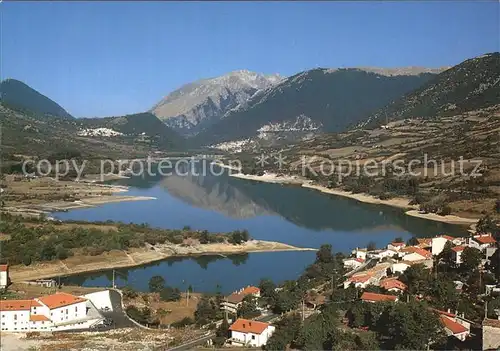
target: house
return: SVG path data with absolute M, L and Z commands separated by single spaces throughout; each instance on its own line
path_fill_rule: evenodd
M 103 318 L 92 303 L 84 298 L 65 293 L 58 293 L 46 296 L 30 300 L 4 300 L 0 301 L 0 326 L 1 331 L 19 332 L 38 331 L 54 331 L 72 329 L 88 329 L 89 327 L 102 321 Z
M 367 255 L 370 258 L 379 259 L 379 260 L 384 258 L 386 257 L 390 257 L 399 256 L 399 252 L 395 250 L 389 249 L 386 249 L 382 250 L 378 250 L 369 252 Z
M 0 266 L 0 289 L 6 289 L 8 286 L 10 282 L 9 277 L 9 267 L 7 264 L 3 264 L 1 265 Z
M 484 318 L 482 325 L 482 332 L 483 350 L 495 350 L 500 348 L 500 319 L 492 319 Z
M 417 238 L 417 240 L 418 244 L 414 246 L 416 246 L 423 249 L 431 249 L 432 245 L 432 238 Z
M 465 246 L 456 246 L 452 248 L 453 254 L 453 259 L 455 263 L 456 264 L 458 265 L 462 263 L 462 261 L 461 256 L 465 248 Z
M 230 345 L 242 346 L 260 347 L 266 345 L 268 340 L 275 330 L 275 327 L 268 323 L 257 321 L 239 318 L 229 327 L 231 335 L 229 341 Z
M 464 341 L 470 335 L 471 323 L 462 317 L 452 313 L 436 310 L 435 311 L 439 313 L 440 320 L 448 336 L 453 336 L 462 341 Z
M 226 311 L 230 313 L 236 314 L 243 301 L 245 297 L 249 296 L 260 297 L 260 289 L 256 287 L 252 286 L 248 286 L 233 293 L 225 298 L 221 303 L 221 309 Z
M 344 259 L 343 262 L 345 268 L 349 268 L 354 269 L 359 267 L 363 265 L 365 261 L 365 260 L 361 258 L 351 257 L 350 258 Z
M 408 262 L 419 261 L 423 260 L 432 259 L 432 253 L 424 249 L 415 246 L 411 246 L 403 249 L 400 251 L 405 253 L 404 257 L 403 255 L 403 260 Z
M 352 284 L 357 288 L 364 288 L 369 285 L 374 283 L 375 281 L 374 277 L 372 274 L 368 273 L 362 273 L 360 274 L 354 275 L 348 278 L 344 283 L 344 289 L 346 289 Z
M 393 295 L 378 294 L 378 293 L 365 292 L 361 295 L 360 299 L 364 302 L 376 303 L 377 302 L 396 302 L 398 299 L 398 297 Z
M 380 281 L 379 286 L 391 292 L 401 293 L 407 290 L 407 285 L 400 281 L 395 277 L 390 277 L 392 278 L 386 278 Z
M 410 267 L 410 264 L 403 262 L 397 262 L 399 263 L 394 263 L 390 268 L 393 274 L 396 273 L 403 273 L 406 269 Z
M 468 246 L 478 249 L 482 251 L 483 251 L 490 247 L 495 247 L 496 245 L 496 240 L 490 235 L 492 234 L 480 234 L 469 238 L 468 243 L 467 241 Z
M 432 254 L 435 255 L 439 255 L 443 250 L 447 242 L 450 241 L 452 242 L 454 238 L 450 236 L 446 235 L 443 235 L 432 238 L 431 249 Z
M 363 249 L 357 248 L 356 249 L 352 251 L 352 253 L 356 258 L 360 258 L 366 260 L 367 256 L 367 249 Z
M 391 250 L 398 251 L 406 246 L 407 245 L 403 242 L 393 242 L 387 245 L 387 249 Z

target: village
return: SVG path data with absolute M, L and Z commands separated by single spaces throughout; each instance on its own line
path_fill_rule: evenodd
M 279 286 L 263 281 L 259 287 L 247 286 L 222 298 L 218 304 L 219 312 L 207 318 L 206 323 L 214 322 L 211 333 L 205 334 L 190 342 L 188 346 L 265 347 L 279 326 L 280 320 L 291 314 L 298 314 L 303 322 L 313 316 L 321 314 L 325 307 L 331 304 L 350 302 L 365 304 L 389 303 L 404 304 L 413 299 L 432 303 L 432 298 L 413 286 L 408 280 L 409 271 L 425 270 L 434 280 L 443 269 L 457 278 L 453 281 L 454 292 L 459 296 L 466 291 L 471 282 L 462 280 L 451 271 L 465 267 L 469 270 L 477 268 L 483 285 L 477 293 L 478 301 L 473 302 L 484 306 L 484 317 L 481 324 L 477 324 L 477 318 L 450 308 L 445 309 L 431 308 L 438 317 L 446 336 L 460 343 L 465 343 L 477 336 L 481 341 L 483 350 L 500 348 L 500 308 L 495 304 L 493 310 L 488 311 L 489 302 L 498 300 L 500 285 L 487 279 L 496 268 L 498 244 L 490 232 L 463 237 L 454 237 L 444 234 L 429 238 L 413 238 L 406 242 L 398 238 L 379 249 L 372 247 L 353 249 L 349 258 L 338 254 L 336 258 L 341 264 L 342 277 L 319 285 L 311 285 L 302 295 L 297 305 L 278 309 L 271 304 L 279 304 L 277 296 L 293 288 L 293 281 Z M 110 289 L 79 296 L 61 292 L 26 300 L 4 299 L 0 301 L 0 321 L 2 333 L 19 333 L 73 331 L 89 331 L 103 332 L 113 328 L 126 327 L 112 320 L 123 318 L 131 322 L 128 327 L 142 326 L 127 314 L 123 304 L 123 292 L 119 289 Z M 352 306 L 340 314 L 343 328 L 363 330 L 362 323 L 353 323 Z M 10 283 L 8 265 L 0 265 L 0 288 L 5 291 Z M 195 316 L 201 316 L 202 307 L 199 301 Z M 346 301 L 346 296 L 351 296 L 352 300 Z M 347 293 L 340 297 L 342 289 Z M 173 349 L 183 348 L 182 344 Z M 111 313 L 115 313 L 113 318 L 109 318 Z

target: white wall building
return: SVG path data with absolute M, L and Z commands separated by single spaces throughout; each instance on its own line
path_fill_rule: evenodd
M 403 273 L 406 269 L 410 267 L 410 265 L 406 263 L 400 262 L 393 264 L 390 269 L 391 269 L 392 273 Z
M 231 337 L 229 341 L 231 345 L 240 346 L 245 346 L 260 347 L 266 345 L 268 340 L 275 330 L 275 327 L 267 323 L 251 320 L 243 319 L 239 318 L 231 325 L 229 329 L 231 333 Z
M 360 258 L 351 257 L 343 260 L 344 267 L 354 269 L 359 267 L 362 266 L 365 261 L 366 260 L 364 260 Z
M 495 247 L 496 243 L 496 240 L 489 234 L 480 234 L 482 235 L 477 235 L 470 238 L 468 238 L 467 245 L 469 246 L 480 250 L 483 251 L 490 247 Z
M 4 300 L 0 301 L 0 331 L 20 332 L 35 331 L 53 331 L 73 329 L 87 329 L 92 325 L 101 322 L 103 318 L 92 303 L 84 298 L 65 293 L 58 293 L 46 296 L 31 300 Z
M 9 284 L 9 272 L 8 265 L 4 264 L 5 265 L 0 265 L 0 289 L 6 289 Z
M 364 260 L 366 260 L 367 256 L 367 249 L 361 249 L 357 248 L 351 252 L 357 257 L 355 258 L 360 258 Z
M 444 236 L 440 236 L 432 238 L 432 247 L 431 251 L 433 255 L 439 255 L 443 250 L 446 244 L 449 240 L 450 238 L 452 239 L 454 238 L 450 237 L 443 235 Z
M 453 253 L 453 257 L 455 264 L 459 265 L 460 263 L 461 265 L 462 261 L 461 256 L 465 248 L 464 246 L 456 246 L 452 248 Z
M 224 298 L 224 299 L 221 303 L 221 309 L 230 312 L 228 313 L 236 314 L 238 309 L 241 305 L 245 297 L 249 296 L 260 297 L 260 289 L 256 287 L 252 286 L 247 286 L 247 287 L 239 290 Z

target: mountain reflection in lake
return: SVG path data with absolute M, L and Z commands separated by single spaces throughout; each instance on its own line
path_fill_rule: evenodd
M 373 240 L 380 248 L 396 237 L 401 237 L 406 240 L 413 236 L 425 237 L 443 233 L 463 236 L 465 228 L 406 216 L 401 210 L 385 206 L 360 203 L 354 200 L 325 194 L 297 186 L 254 182 L 231 177 L 226 172 L 220 176 L 192 174 L 185 175 L 133 177 L 116 182 L 130 187 L 129 195 L 154 196 L 157 200 L 107 204 L 97 208 L 83 209 L 56 214 L 57 219 L 108 220 L 141 223 L 146 222 L 152 226 L 168 228 L 181 228 L 187 225 L 194 229 L 206 229 L 213 232 L 221 232 L 247 228 L 253 238 L 283 242 L 297 246 L 318 248 L 322 243 L 331 243 L 335 251 L 347 252 L 356 247 L 363 246 Z M 236 267 L 231 260 L 221 257 L 209 258 L 170 259 L 158 264 L 125 270 L 131 272 L 136 280 L 140 280 L 151 272 L 164 272 L 167 282 L 175 276 L 180 289 L 183 281 L 197 280 L 200 286 L 213 290 L 212 280 L 222 279 L 227 282 L 233 269 L 241 273 L 245 282 L 235 275 L 232 280 L 239 284 L 258 283 L 259 279 L 269 273 L 278 281 L 295 278 L 304 267 L 313 261 L 315 252 L 289 252 L 285 253 L 252 253 Z M 107 276 L 102 275 L 92 275 L 94 284 L 109 282 Z M 283 265 L 276 265 L 280 256 L 288 262 Z M 262 261 L 270 264 L 272 268 L 262 265 Z M 141 278 L 135 272 L 141 272 Z

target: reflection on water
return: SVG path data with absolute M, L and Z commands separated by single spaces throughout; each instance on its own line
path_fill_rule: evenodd
M 158 200 L 108 204 L 97 208 L 84 209 L 55 214 L 60 219 L 106 220 L 141 223 L 146 222 L 152 226 L 170 228 L 181 228 L 187 224 L 195 229 L 206 229 L 213 232 L 223 232 L 246 228 L 253 238 L 283 242 L 296 246 L 317 248 L 324 243 L 330 243 L 336 251 L 349 252 L 352 248 L 364 246 L 372 240 L 380 248 L 396 237 L 401 237 L 406 240 L 413 236 L 426 237 L 438 234 L 464 235 L 465 228 L 408 216 L 400 210 L 386 206 L 365 204 L 349 199 L 325 194 L 301 187 L 253 182 L 231 177 L 226 174 L 220 176 L 191 174 L 185 176 L 173 175 L 165 177 L 136 177 L 120 180 L 119 184 L 130 186 L 130 195 L 154 196 Z M 138 268 L 121 270 L 125 276 L 129 275 L 128 281 L 141 281 L 155 270 L 181 287 L 183 281 L 196 280 L 199 285 L 209 289 L 214 287 L 213 280 L 233 281 L 230 285 L 235 283 L 242 284 L 255 283 L 269 272 L 278 281 L 295 278 L 305 266 L 313 261 L 314 253 L 308 252 L 288 253 L 262 253 L 226 258 L 219 256 L 204 256 L 186 259 L 170 259 L 158 264 Z M 108 284 L 110 272 L 92 276 L 92 284 Z M 279 256 L 288 261 L 282 265 L 276 263 Z M 132 283 L 147 288 L 147 284 Z M 267 262 L 268 266 L 262 266 L 262 262 Z M 88 282 L 86 278 L 78 278 Z
M 214 292 L 218 290 L 225 294 L 229 293 L 249 284 L 257 285 L 261 278 L 268 278 L 278 282 L 290 279 L 295 279 L 314 258 L 315 252 L 278 252 L 274 253 L 260 253 L 232 255 L 225 258 L 221 256 L 204 256 L 184 258 L 170 258 L 163 261 L 138 267 L 115 270 L 115 282 L 118 287 L 130 286 L 139 291 L 147 291 L 149 279 L 153 276 L 160 275 L 165 278 L 166 284 L 184 290 L 191 285 L 196 291 L 207 292 Z M 109 271 L 90 273 L 68 277 L 61 280 L 62 284 L 73 284 L 97 287 L 108 287 L 112 286 L 113 272 Z

